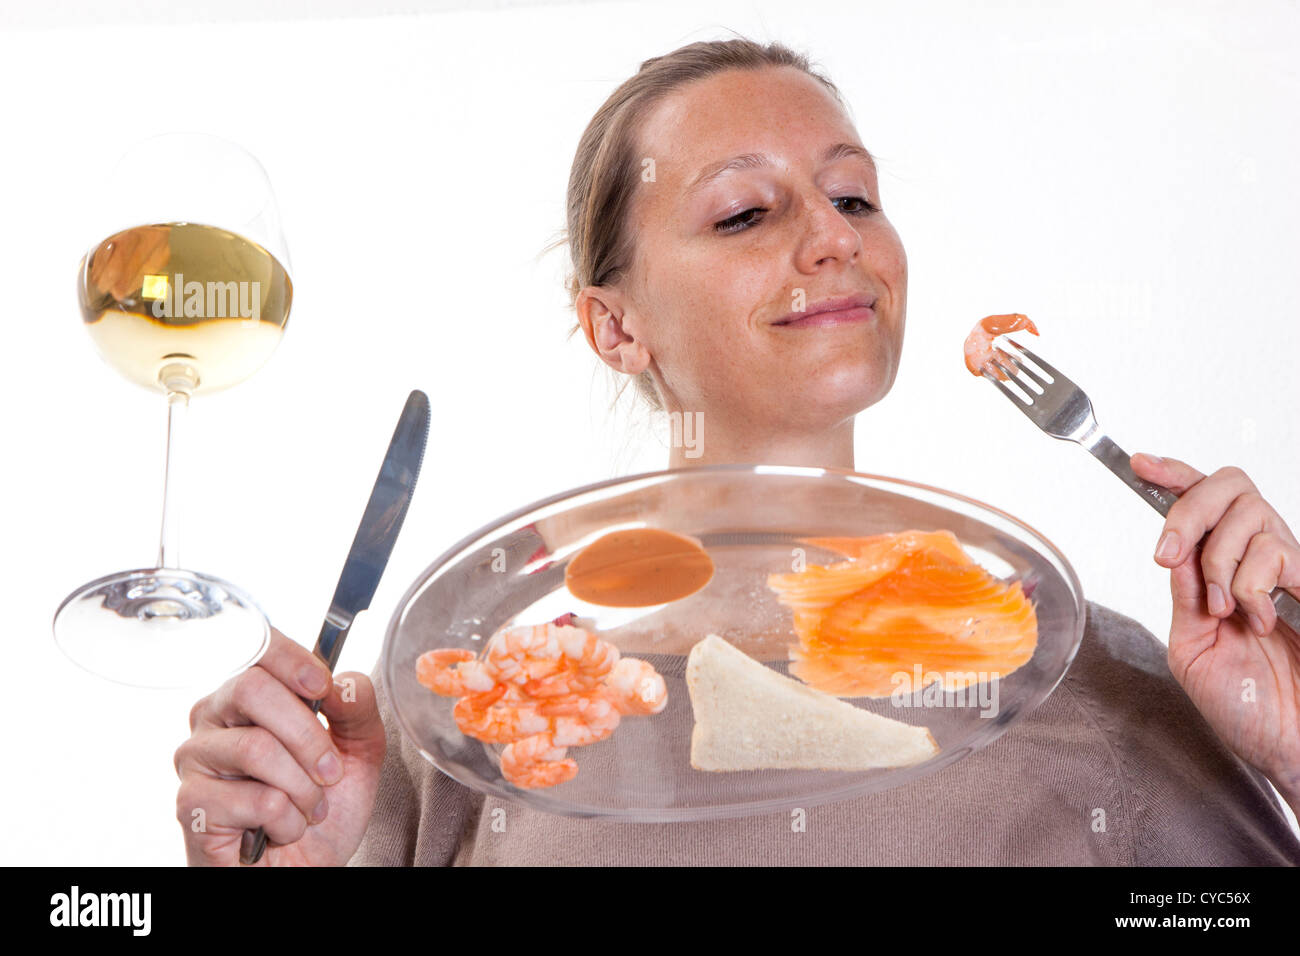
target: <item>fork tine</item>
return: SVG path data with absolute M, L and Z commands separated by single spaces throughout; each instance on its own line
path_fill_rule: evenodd
M 1008 364 L 1010 357 L 1007 353 L 995 350 L 992 357 L 991 362 L 1003 371 L 1007 375 L 1009 380 L 1023 387 L 1023 383 L 1019 380 L 1017 368 L 1012 364 Z M 1024 389 L 1031 397 L 1034 393 L 1028 389 Z
M 1037 387 L 1040 393 L 1045 392 L 1049 383 L 1041 378 L 1038 374 L 1023 364 L 1011 353 L 996 350 L 995 354 L 999 355 L 1011 363 L 1026 379 Z M 998 362 L 1007 372 L 1011 372 L 1004 363 Z
M 1055 368 L 1032 351 L 1014 340 L 1009 338 L 1005 340 L 1046 373 L 1055 381 L 1069 382 L 1070 380 Z
M 1016 366 L 1007 364 L 1010 356 L 1000 350 L 995 350 L 991 362 L 1007 374 L 1008 380 L 1005 384 L 1009 388 L 1014 385 L 1013 391 L 1017 390 L 1023 393 L 1022 403 L 1032 407 L 1038 399 L 1046 394 L 1044 389 L 1037 390 L 1029 385 L 1027 380 L 1022 378 L 1018 375 Z
M 987 365 L 981 369 L 981 374 L 999 388 L 1004 394 L 1013 399 L 1021 406 L 1032 404 L 1032 401 L 1028 402 L 1020 395 L 1003 381 L 990 371 L 989 372 Z
M 998 385 L 1007 396 L 1023 391 L 1024 395 L 1016 405 L 1022 413 L 1044 432 L 1055 438 L 1074 441 L 1092 450 L 1097 441 L 1087 442 L 1099 431 L 1091 403 L 1086 393 L 1067 377 L 1029 350 L 1015 342 L 1004 340 L 1009 349 L 1013 348 L 1023 355 L 1024 364 L 1032 361 L 1040 371 L 1030 373 L 1011 351 L 994 348 L 991 357 L 979 371 Z M 1051 375 L 1051 382 L 1040 389 L 1035 375 Z M 1010 375 L 1006 382 L 996 380 L 995 375 L 1004 372 Z

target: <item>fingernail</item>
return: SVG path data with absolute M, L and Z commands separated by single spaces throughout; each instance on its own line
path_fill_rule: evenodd
M 1222 614 L 1226 607 L 1226 603 L 1224 595 L 1220 587 L 1216 584 L 1210 583 L 1207 588 L 1208 604 L 1209 610 L 1211 614 L 1217 616 Z
M 1266 632 L 1263 623 L 1259 617 L 1253 613 L 1249 613 L 1248 617 L 1252 627 L 1258 636 L 1265 636 Z
M 338 781 L 343 775 L 341 764 L 333 752 L 328 752 L 318 761 L 317 770 L 318 774 L 326 784 L 332 784 Z
M 1160 541 L 1158 547 L 1156 554 L 1156 559 L 1173 559 L 1179 553 L 1179 535 L 1174 531 L 1171 530 L 1166 532 Z
M 329 675 L 318 665 L 307 665 L 299 672 L 299 680 L 302 686 L 311 694 L 322 695 L 328 687 L 330 682 Z
M 326 817 L 328 809 L 327 799 L 323 797 L 319 804 L 315 808 L 312 815 L 311 824 L 316 824 L 320 822 Z
M 1163 463 L 1163 458 L 1149 453 L 1137 453 L 1140 455 L 1151 463 L 1155 464 L 1159 464 Z

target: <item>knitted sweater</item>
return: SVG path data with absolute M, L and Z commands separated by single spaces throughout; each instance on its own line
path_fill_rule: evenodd
M 473 792 L 436 769 L 399 733 L 378 665 L 372 676 L 389 741 L 373 814 L 353 865 L 1300 865 L 1300 846 L 1264 777 L 1237 758 L 1223 745 L 1169 672 L 1165 647 L 1136 621 L 1088 601 L 1086 629 L 1078 654 L 1061 683 L 1045 701 L 990 745 L 928 776 L 889 790 L 807 809 L 799 820 L 787 812 L 695 823 L 633 823 L 557 816 Z

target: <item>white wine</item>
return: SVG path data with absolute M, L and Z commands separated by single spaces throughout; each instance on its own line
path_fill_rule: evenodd
M 277 347 L 289 314 L 293 287 L 285 267 L 265 248 L 230 231 L 202 224 L 181 222 L 133 227 L 108 237 L 81 261 L 77 290 L 85 324 L 103 357 L 125 377 L 149 388 L 174 388 L 194 394 L 218 391 L 242 381 L 260 368 Z M 167 385 L 159 377 L 166 368 Z

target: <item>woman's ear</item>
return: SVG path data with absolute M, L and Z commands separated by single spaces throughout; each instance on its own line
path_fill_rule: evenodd
M 588 286 L 581 290 L 575 303 L 578 320 L 589 344 L 603 362 L 618 371 L 633 375 L 639 374 L 649 366 L 652 357 L 642 341 L 629 333 L 626 322 L 627 314 L 616 292 L 606 288 Z

